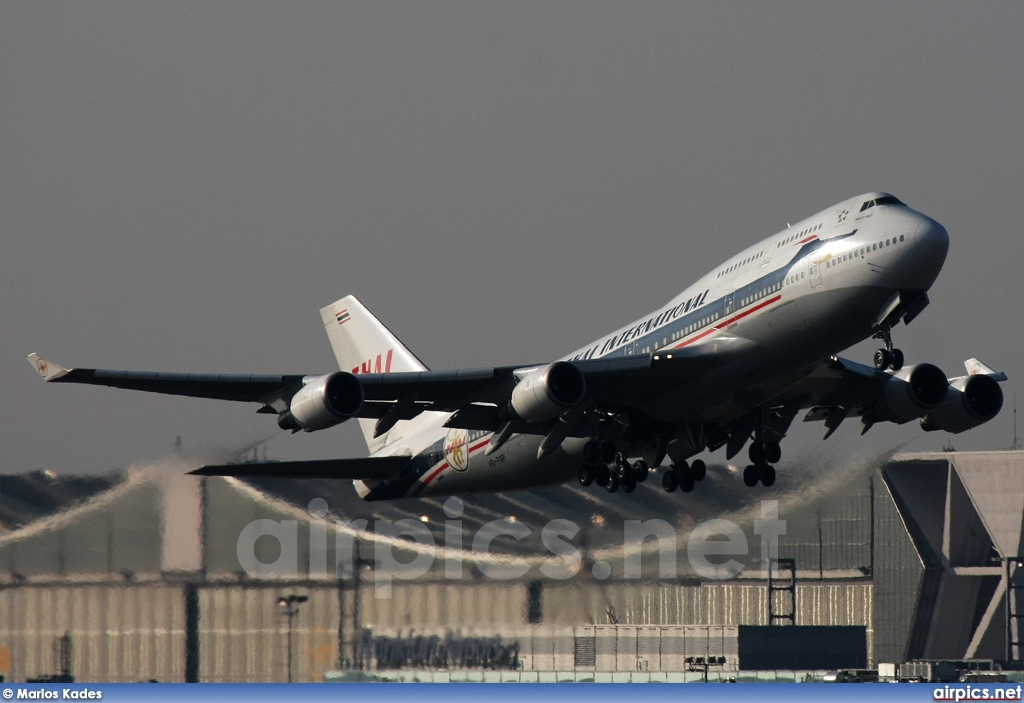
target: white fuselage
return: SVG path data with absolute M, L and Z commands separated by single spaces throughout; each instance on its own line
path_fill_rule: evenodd
M 644 409 L 657 420 L 668 422 L 728 422 L 790 387 L 816 362 L 867 338 L 877 330 L 881 313 L 896 292 L 923 293 L 932 285 L 943 264 L 948 247 L 948 233 L 936 221 L 901 204 L 881 204 L 861 209 L 866 203 L 891 197 L 881 193 L 869 193 L 836 205 L 772 235 L 721 264 L 653 313 L 622 327 L 563 357 L 572 360 L 634 355 L 666 355 L 694 345 L 728 344 L 741 350 L 730 364 L 718 367 L 680 389 L 652 398 Z M 384 447 L 380 454 L 413 454 L 414 472 L 403 479 L 375 484 L 357 482 L 357 491 L 368 499 L 505 490 L 564 482 L 575 476 L 581 460 L 565 447 L 539 460 L 536 453 L 541 438 L 535 435 L 514 435 L 496 453 L 483 454 L 492 433 L 444 429 L 448 413 L 425 413 L 408 422 L 399 440 Z

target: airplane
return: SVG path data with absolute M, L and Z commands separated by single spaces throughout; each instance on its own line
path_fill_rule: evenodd
M 747 487 L 774 485 L 781 443 L 799 412 L 806 410 L 805 421 L 823 421 L 825 440 L 848 418 L 860 417 L 863 433 L 879 422 L 906 423 L 917 419 L 924 431 L 964 432 L 995 418 L 1003 404 L 999 383 L 1007 378 L 974 358 L 965 362 L 967 374 L 951 378 L 930 362 L 904 366 L 904 353 L 893 345 L 892 331 L 900 321 L 909 325 L 929 304 L 928 292 L 944 264 L 950 239 L 944 226 L 885 192 L 872 192 L 846 200 L 785 228 L 722 263 L 658 309 L 556 360 L 539 364 L 433 372 L 353 295 L 322 308 L 321 318 L 341 370 L 309 375 L 229 375 L 160 373 L 65 368 L 34 353 L 27 360 L 47 382 L 85 384 L 260 404 L 257 412 L 275 415 L 282 430 L 315 432 L 358 418 L 370 456 L 316 461 L 277 461 L 205 466 L 190 472 L 202 476 L 317 478 L 351 479 L 361 498 L 378 500 L 525 489 L 570 482 L 632 492 L 658 466 L 664 490 L 688 493 L 707 475 L 707 464 L 698 455 L 725 447 L 728 460 L 748 445 L 749 463 L 741 473 Z M 882 340 L 870 366 L 835 355 L 868 337 Z

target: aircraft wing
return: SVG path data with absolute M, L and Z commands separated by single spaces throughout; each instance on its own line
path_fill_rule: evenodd
M 225 476 L 245 478 L 298 478 L 375 480 L 382 480 L 394 477 L 409 465 L 411 460 L 409 456 L 386 456 L 377 457 L 303 461 L 276 461 L 215 465 L 206 465 L 189 472 L 193 475 L 206 476 Z
M 908 381 L 905 388 L 894 388 L 893 383 L 902 377 L 839 357 L 832 357 L 817 366 L 794 386 L 773 400 L 773 405 L 778 412 L 787 407 L 793 415 L 800 409 L 808 409 L 804 422 L 823 421 L 826 427 L 825 438 L 829 437 L 847 417 L 862 417 L 864 433 L 876 422 L 885 421 L 902 423 L 921 418 L 928 411 L 948 402 L 948 394 L 959 393 L 958 382 L 977 374 L 987 376 L 994 382 L 1006 381 L 1006 374 L 995 372 L 974 359 L 967 360 L 968 376 L 946 379 L 932 366 L 933 379 L 915 376 L 902 379 Z M 916 394 L 917 407 L 907 406 L 904 398 L 910 398 L 910 393 Z M 933 399 L 929 400 L 929 382 L 936 390 Z
M 453 412 L 447 426 L 471 429 L 495 430 L 508 419 L 506 411 L 513 388 L 526 373 L 545 365 L 533 365 L 464 370 L 358 374 L 365 400 L 355 416 L 378 419 L 378 435 L 400 420 L 410 419 L 425 411 Z M 261 403 L 260 412 L 279 413 L 287 409 L 291 397 L 316 375 L 255 375 L 146 372 L 64 367 L 35 353 L 28 355 L 29 364 L 48 382 L 85 384 L 201 398 Z M 567 362 L 578 368 L 586 381 L 586 406 L 611 411 L 635 407 L 652 394 L 665 392 L 667 384 L 683 384 L 721 362 L 722 358 L 746 342 L 728 339 L 673 352 Z M 545 432 L 545 428 L 520 426 L 519 431 Z
M 133 371 L 77 368 L 69 369 L 34 353 L 27 356 L 29 362 L 45 381 L 52 382 L 85 384 L 193 397 L 249 402 L 264 402 L 301 387 L 303 376 L 289 375 L 196 374 L 192 373 L 142 372 Z

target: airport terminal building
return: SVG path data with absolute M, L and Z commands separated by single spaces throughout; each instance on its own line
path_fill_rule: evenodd
M 727 466 L 710 466 L 708 479 L 691 494 L 666 494 L 654 479 L 627 496 L 574 486 L 450 501 L 431 499 L 365 504 L 345 482 L 197 478 L 183 474 L 191 466 L 182 458 L 104 478 L 70 479 L 43 472 L 0 479 L 0 673 L 9 681 L 68 675 L 79 681 L 323 681 L 344 672 L 429 671 L 624 673 L 637 677 L 679 676 L 693 681 L 714 673 L 764 669 L 803 670 L 874 667 L 881 662 L 974 658 L 1019 666 L 1024 580 L 1021 534 L 1024 515 L 1024 451 L 904 454 L 835 474 L 811 495 L 796 482 L 788 492 L 781 473 L 777 491 L 745 489 Z M 764 546 L 768 519 L 786 522 L 775 553 Z

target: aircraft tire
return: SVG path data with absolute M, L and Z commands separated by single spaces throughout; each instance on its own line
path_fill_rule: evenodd
M 619 486 L 619 481 L 617 477 L 612 474 L 605 483 L 604 486 L 605 490 L 609 493 L 614 493 L 618 490 Z
M 678 486 L 678 478 L 676 473 L 671 470 L 663 472 L 662 479 L 662 483 L 664 490 L 670 493 L 674 492 Z
M 599 445 L 596 441 L 592 440 L 583 445 L 583 460 L 589 464 L 594 464 L 599 463 L 600 455 L 601 454 Z
M 889 368 L 894 371 L 898 371 L 903 367 L 905 359 L 904 358 L 904 353 L 899 349 L 893 349 L 891 353 L 891 357 L 889 365 Z
M 743 480 L 745 485 L 749 487 L 754 487 L 758 482 L 760 477 L 759 474 L 758 467 L 752 464 L 745 467 L 743 474 Z
M 616 452 L 614 443 L 607 441 L 599 443 L 599 462 L 605 464 L 610 464 L 614 461 Z
M 764 487 L 769 487 L 775 483 L 776 477 L 776 470 L 770 465 L 765 465 L 760 468 L 760 481 Z
M 776 463 L 781 460 L 781 447 L 779 443 L 773 442 L 765 445 L 765 458 L 768 463 Z
M 681 477 L 679 484 L 680 490 L 685 493 L 689 493 L 693 491 L 695 486 L 695 482 L 692 476 L 688 474 Z
M 748 453 L 750 460 L 753 464 L 759 464 L 763 462 L 765 458 L 765 446 L 759 442 L 753 442 L 749 447 Z
M 891 354 L 885 349 L 878 349 L 874 354 L 873 360 L 874 366 L 877 370 L 884 370 L 891 364 Z
M 643 483 L 647 479 L 649 471 L 649 467 L 646 461 L 640 459 L 633 463 L 632 468 L 633 477 L 637 483 Z
M 704 461 L 698 459 L 693 462 L 690 467 L 695 481 L 702 481 L 706 476 L 706 465 Z
M 593 469 L 588 464 L 579 469 L 578 476 L 579 483 L 583 486 L 586 487 L 590 486 L 593 482 L 595 477 Z
M 632 493 L 636 488 L 637 484 L 635 480 L 631 477 L 622 483 L 622 488 L 625 493 Z
M 620 482 L 623 482 L 631 476 L 631 466 L 623 459 L 617 457 L 614 469 L 614 474 Z

